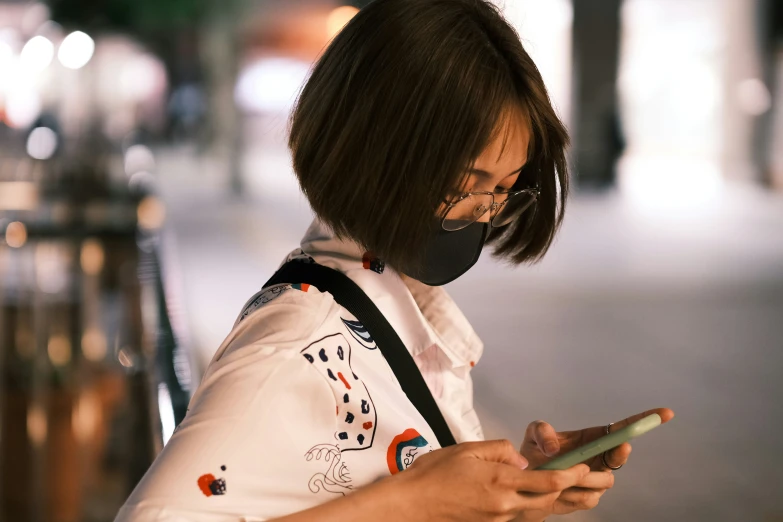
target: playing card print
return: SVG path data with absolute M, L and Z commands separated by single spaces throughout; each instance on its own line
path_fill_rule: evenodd
M 335 436 L 341 451 L 361 450 L 370 448 L 374 441 L 377 419 L 376 410 L 368 390 L 361 379 L 353 371 L 350 364 L 351 348 L 346 338 L 341 334 L 334 334 L 311 344 L 301 352 L 305 359 L 310 363 L 324 376 L 331 387 L 337 403 L 338 429 Z

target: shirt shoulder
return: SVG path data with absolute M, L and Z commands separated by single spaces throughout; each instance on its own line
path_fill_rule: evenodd
M 229 357 L 235 357 L 237 352 L 264 347 L 266 351 L 298 347 L 301 348 L 303 342 L 313 338 L 333 314 L 337 313 L 337 304 L 328 293 L 322 293 L 316 288 L 307 284 L 295 285 L 285 284 L 272 286 L 257 293 L 246 303 L 234 324 L 233 328 L 216 352 L 210 364 L 210 368 Z

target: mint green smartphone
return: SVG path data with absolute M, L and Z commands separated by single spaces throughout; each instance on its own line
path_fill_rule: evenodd
M 646 417 L 610 434 L 595 440 L 579 448 L 557 457 L 537 468 L 537 470 L 564 470 L 583 462 L 620 445 L 653 429 L 661 424 L 661 417 L 657 414 L 652 414 Z

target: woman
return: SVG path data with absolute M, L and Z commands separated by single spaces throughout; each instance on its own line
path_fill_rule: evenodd
M 543 421 L 530 424 L 520 455 L 508 441 L 485 441 L 472 404 L 471 371 L 484 347 L 442 286 L 473 266 L 484 244 L 492 244 L 496 256 L 517 264 L 538 259 L 546 252 L 562 219 L 568 188 L 565 155 L 567 133 L 552 108 L 540 75 L 513 30 L 486 0 L 377 0 L 361 11 L 336 37 L 316 65 L 293 113 L 290 140 L 295 172 L 318 217 L 287 261 L 314 263 L 343 272 L 374 302 L 411 354 L 458 444 L 441 449 L 437 436 L 400 387 L 401 383 L 365 327 L 329 294 L 307 284 L 275 284 L 264 289 L 250 300 L 210 364 L 185 418 L 120 513 L 118 520 L 256 521 L 274 519 L 289 522 L 309 520 L 542 520 L 550 515 L 592 508 L 614 481 L 608 470 L 626 462 L 631 448 L 626 444 L 591 462 L 563 471 L 531 471 L 552 456 L 604 434 L 604 427 L 558 434 Z M 673 414 L 659 409 L 664 422 Z

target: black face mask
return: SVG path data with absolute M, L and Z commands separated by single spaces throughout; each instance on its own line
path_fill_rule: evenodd
M 438 286 L 446 284 L 456 279 L 470 269 L 478 260 L 487 237 L 490 223 L 475 222 L 460 230 L 454 231 L 443 230 L 438 220 L 438 230 L 426 249 L 421 268 L 402 271 L 408 276 L 430 286 Z

